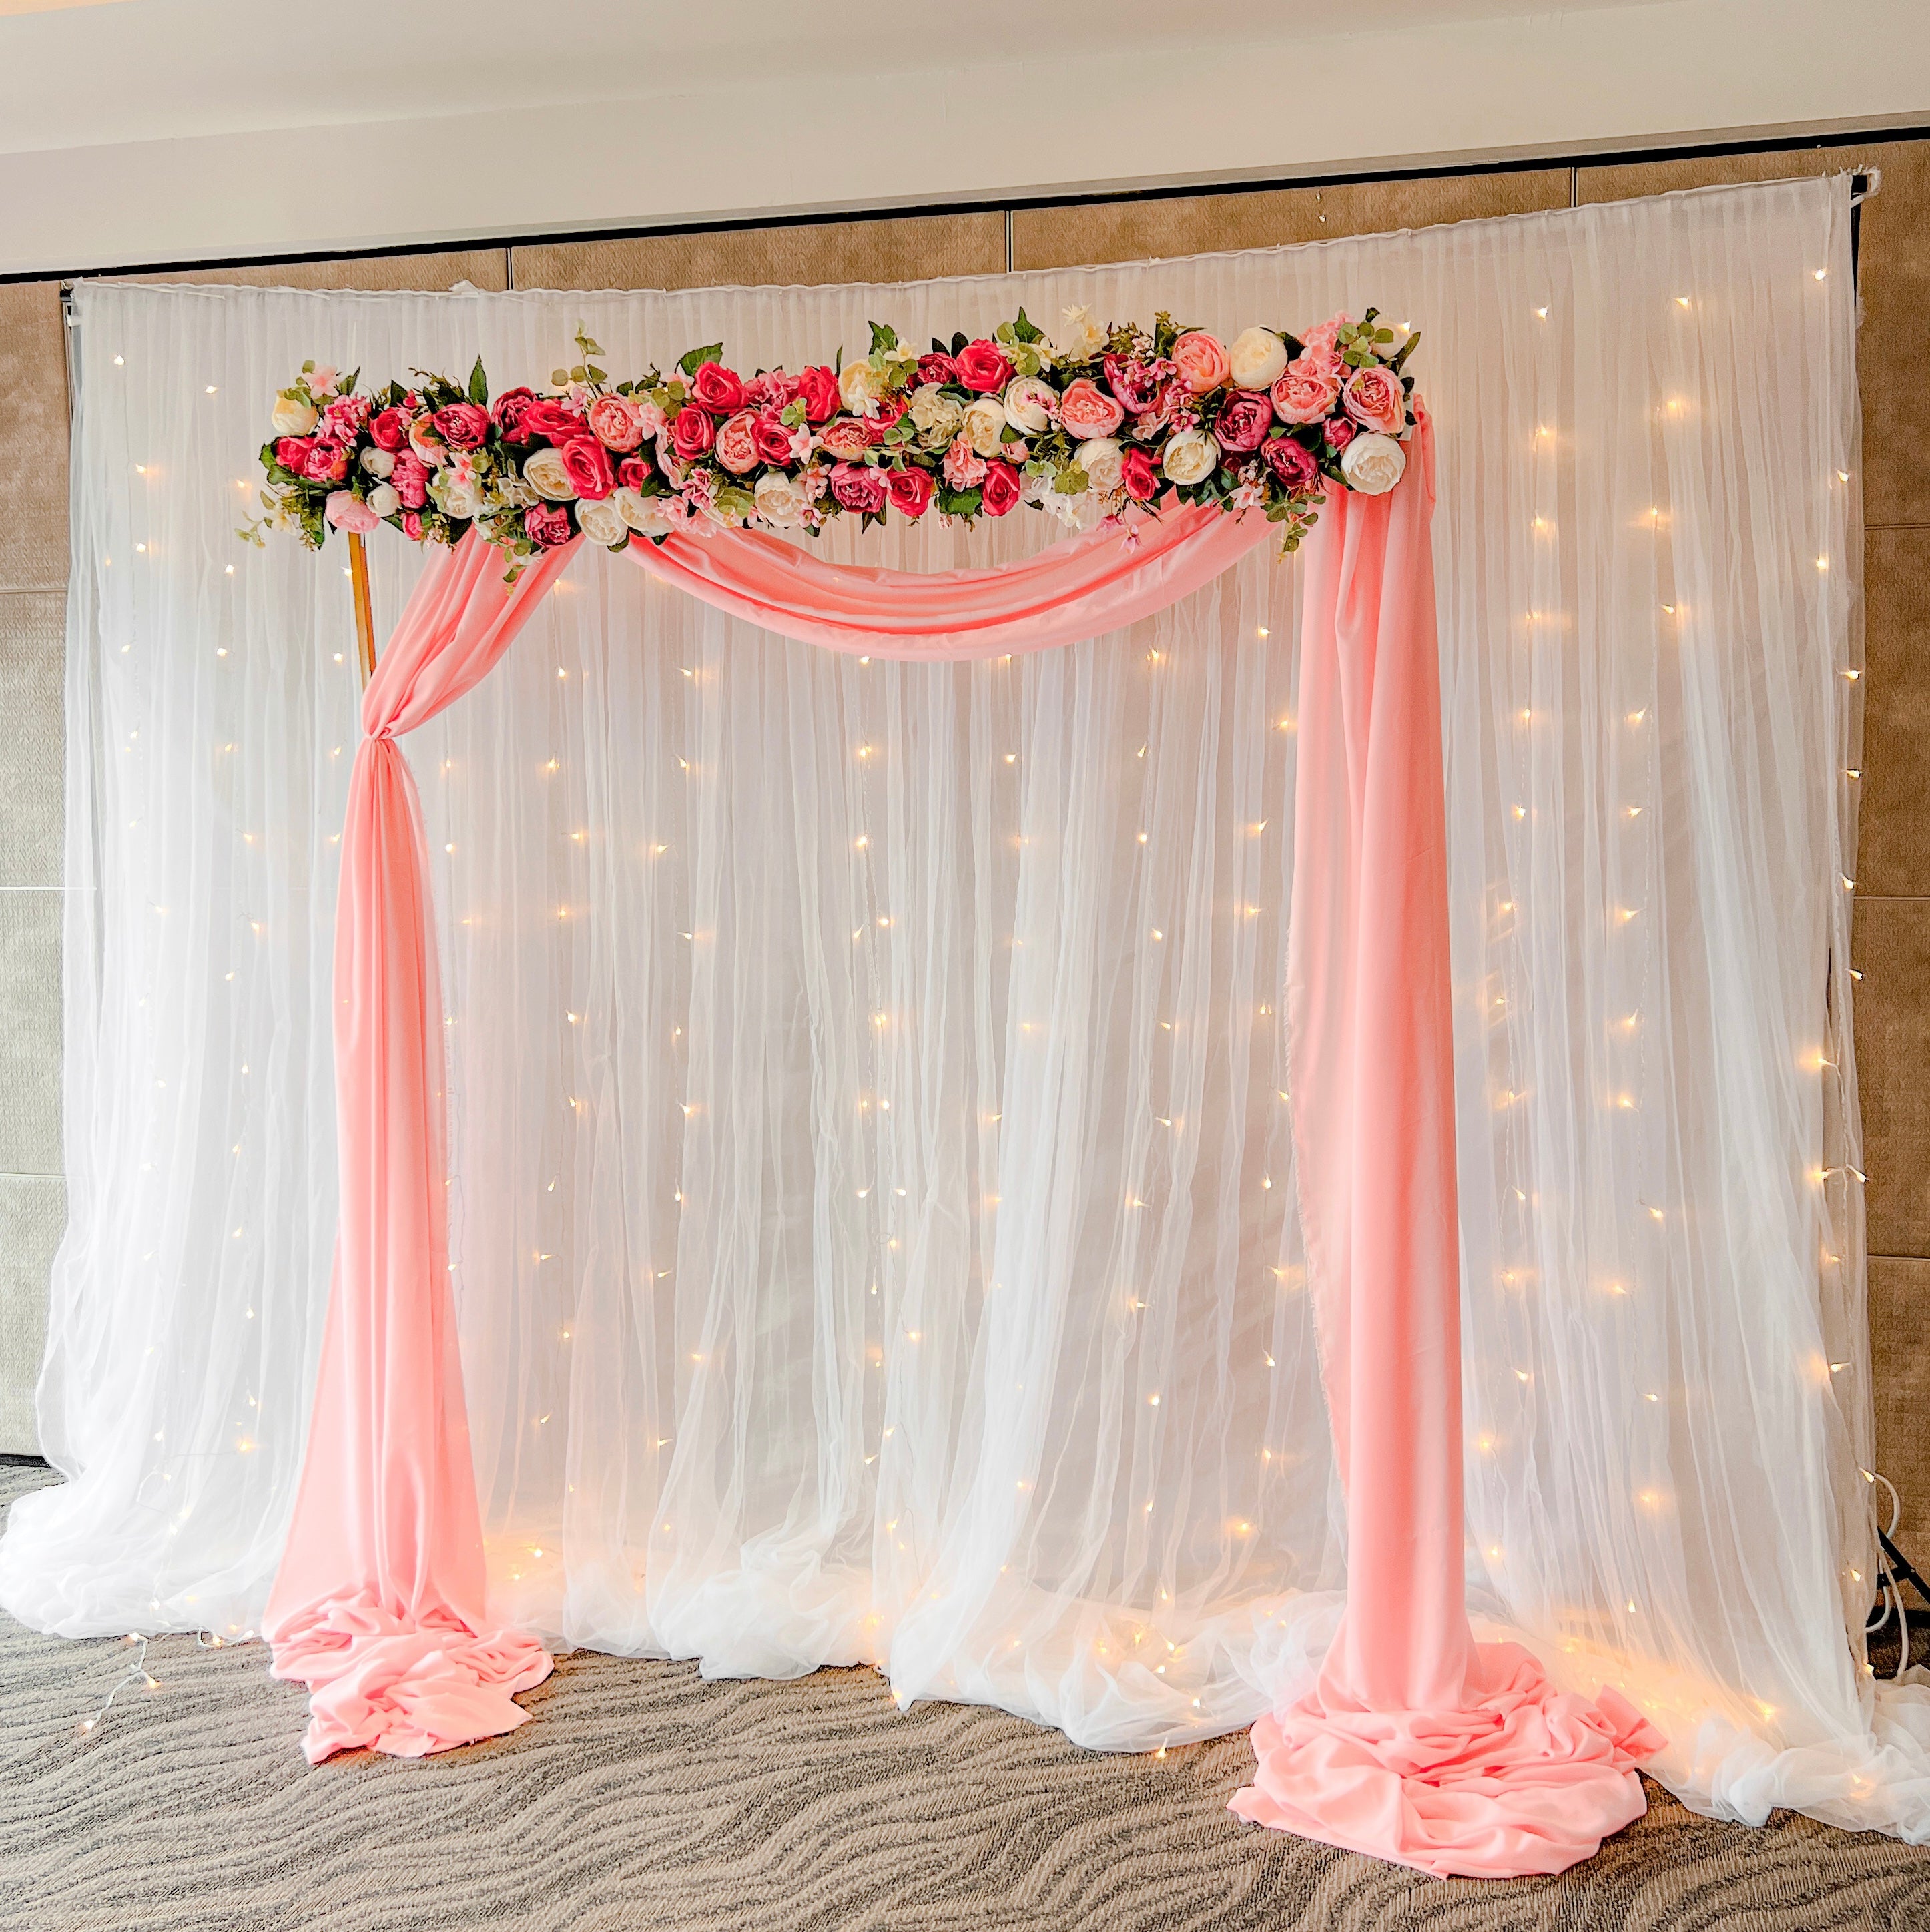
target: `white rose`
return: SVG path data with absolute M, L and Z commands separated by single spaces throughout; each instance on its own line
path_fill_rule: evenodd
M 611 499 L 582 500 L 577 506 L 577 520 L 584 534 L 593 542 L 607 548 L 627 543 L 629 535 L 626 521 L 619 506 Z
M 803 484 L 777 470 L 767 470 L 755 485 L 753 494 L 758 514 L 766 523 L 775 527 L 793 527 L 801 523 L 810 500 L 808 490 Z
M 1394 489 L 1404 472 L 1406 457 L 1400 444 L 1391 437 L 1377 433 L 1356 436 L 1341 454 L 1340 466 L 1344 480 L 1350 488 L 1361 494 L 1379 495 Z
M 1268 389 L 1287 368 L 1288 356 L 1285 344 L 1279 334 L 1256 326 L 1246 329 L 1234 340 L 1228 351 L 1232 385 L 1238 388 L 1252 390 Z
M 937 386 L 928 385 L 919 388 L 912 396 L 908 412 L 912 422 L 919 432 L 921 444 L 928 449 L 943 449 L 955 439 L 964 422 L 965 407 Z
M 277 436 L 305 436 L 315 427 L 319 415 L 314 405 L 298 396 L 284 394 L 278 396 L 272 417 L 272 425 Z
M 854 415 L 869 416 L 875 413 L 877 404 L 886 386 L 883 375 L 866 360 L 861 359 L 845 365 L 838 376 L 839 394 L 845 410 Z
M 575 497 L 577 492 L 570 482 L 560 452 L 551 447 L 536 451 L 524 462 L 522 472 L 526 482 L 544 498 L 553 501 L 566 501 Z
M 359 460 L 360 464 L 364 471 L 378 479 L 386 479 L 393 473 L 395 459 L 393 453 L 371 445 L 362 449 Z
M 1014 380 L 1005 391 L 1004 407 L 1005 418 L 1011 427 L 1024 434 L 1035 435 L 1047 430 L 1052 419 L 1052 411 L 1057 401 L 1057 393 L 1050 385 L 1037 377 L 1021 377 Z
M 1109 494 L 1121 488 L 1123 451 L 1118 440 L 1107 437 L 1092 439 L 1079 445 L 1075 453 L 1078 466 L 1085 472 L 1093 490 Z
M 1001 435 L 1007 423 L 1004 403 L 995 396 L 981 395 L 965 411 L 964 434 L 974 453 L 989 458 L 1002 453 Z
M 1052 339 L 1055 360 L 1062 364 L 1076 364 L 1091 361 L 1104 349 L 1107 339 L 1106 332 L 1091 321 L 1087 306 L 1069 307 L 1064 310 L 1064 328 Z
M 370 508 L 378 516 L 384 518 L 395 514 L 400 508 L 399 496 L 393 487 L 386 482 L 380 482 L 368 492 L 366 500 Z
M 1184 486 L 1199 483 L 1210 475 L 1218 462 L 1219 446 L 1211 435 L 1199 430 L 1187 430 L 1172 436 L 1166 445 L 1162 464 L 1166 475 L 1174 484 Z
M 483 506 L 483 490 L 474 480 L 464 477 L 448 476 L 438 477 L 431 485 L 431 493 L 451 519 L 471 520 L 479 514 Z

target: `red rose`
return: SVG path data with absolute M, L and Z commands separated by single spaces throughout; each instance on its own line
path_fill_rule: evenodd
M 758 454 L 764 464 L 786 466 L 794 460 L 793 440 L 798 432 L 785 425 L 776 414 L 766 414 L 756 418 L 753 429 Z
M 891 505 L 905 516 L 913 520 L 922 515 L 932 502 L 935 487 L 931 474 L 921 468 L 911 467 L 886 472 L 886 482 Z
M 615 484 L 609 454 L 594 436 L 585 435 L 570 439 L 557 447 L 565 472 L 581 499 L 595 500 L 608 496 Z
M 1347 417 L 1341 416 L 1331 419 L 1325 425 L 1325 440 L 1329 450 L 1337 454 L 1346 448 L 1358 433 L 1356 424 Z
M 1021 500 L 1022 486 L 1019 472 L 1009 464 L 993 460 L 987 464 L 986 472 L 980 487 L 982 506 L 986 514 L 994 517 L 1006 515 Z
M 546 502 L 530 507 L 524 514 L 526 533 L 541 548 L 558 547 L 569 542 L 572 535 L 569 513 L 563 504 Z
M 466 451 L 480 448 L 486 440 L 489 424 L 488 412 L 474 404 L 463 402 L 446 406 L 435 411 L 434 419 L 437 430 L 450 448 Z
M 941 386 L 957 383 L 959 380 L 958 362 L 949 354 L 935 352 L 918 358 L 917 367 L 919 380 L 923 384 Z
M 1316 460 L 1313 453 L 1294 437 L 1277 435 L 1264 443 L 1262 452 L 1264 460 L 1284 489 L 1290 494 L 1304 494 L 1315 483 L 1319 474 Z
M 519 422 L 519 442 L 539 436 L 557 446 L 584 433 L 584 418 L 551 399 L 538 398 L 523 410 Z
M 1273 409 L 1270 394 L 1265 392 L 1235 390 L 1228 395 L 1220 411 L 1212 431 L 1223 450 L 1238 454 L 1259 448 L 1272 424 Z
M 284 468 L 299 477 L 305 476 L 307 463 L 312 444 L 308 439 L 285 436 L 275 443 L 275 460 Z
M 1013 366 L 995 342 L 982 338 L 968 343 L 954 359 L 958 380 L 967 388 L 981 393 L 1002 392 L 1013 375 Z
M 869 466 L 839 461 L 831 470 L 830 488 L 833 496 L 845 509 L 857 512 L 882 512 L 887 502 L 888 490 L 883 473 Z
M 876 414 L 863 420 L 867 443 L 874 448 L 883 446 L 886 431 L 906 414 L 909 404 L 902 394 L 890 394 L 879 398 L 875 406 Z
M 1151 501 L 1157 492 L 1157 477 L 1151 460 L 1145 448 L 1130 446 L 1122 451 L 1121 461 L 1121 484 L 1127 495 L 1133 501 L 1142 502 Z
M 329 484 L 339 483 L 346 478 L 348 466 L 348 452 L 338 445 L 317 441 L 310 444 L 306 458 L 305 474 L 310 481 Z
M 390 481 L 405 509 L 420 510 L 426 502 L 429 470 L 412 451 L 405 449 L 398 452 Z
M 828 366 L 820 365 L 805 369 L 798 378 L 798 397 L 805 403 L 808 421 L 815 424 L 828 421 L 842 406 L 836 376 Z
M 743 380 L 734 372 L 713 362 L 706 362 L 699 367 L 692 380 L 690 394 L 692 403 L 716 416 L 729 416 L 744 407 L 745 392 Z
M 637 457 L 629 457 L 623 459 L 617 466 L 617 478 L 618 487 L 640 490 L 652 472 L 650 465 L 643 459 Z
M 715 425 L 711 416 L 695 403 L 682 406 L 671 423 L 671 436 L 676 457 L 686 464 L 709 452 L 715 440 Z
M 527 440 L 527 434 L 523 426 L 529 410 L 538 400 L 533 392 L 526 387 L 514 387 L 497 396 L 491 408 L 496 424 L 506 440 L 519 442 Z
M 1125 361 L 1109 353 L 1103 358 L 1102 364 L 1109 388 L 1130 412 L 1138 415 L 1151 408 L 1158 397 L 1165 379 L 1155 366 L 1136 360 Z
M 368 426 L 371 438 L 377 447 L 392 452 L 401 449 L 407 439 L 409 418 L 400 408 L 392 407 L 386 409 L 374 417 Z
M 400 517 L 400 524 L 404 536 L 413 541 L 422 542 L 424 534 L 422 519 L 418 511 L 404 511 Z

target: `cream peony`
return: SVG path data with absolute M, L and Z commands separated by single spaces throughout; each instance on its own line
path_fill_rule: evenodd
M 584 535 L 593 542 L 605 547 L 614 547 L 628 542 L 629 530 L 621 511 L 611 498 L 581 500 L 577 506 L 577 520 Z
M 1211 475 L 1219 460 L 1219 445 L 1209 434 L 1197 430 L 1187 430 L 1170 437 L 1163 454 L 1163 466 L 1168 478 L 1176 484 L 1184 486 L 1199 483 Z
M 775 470 L 767 471 L 759 478 L 753 493 L 758 514 L 765 522 L 776 528 L 794 527 L 802 523 L 811 498 L 808 488 L 802 483 Z
M 1346 447 L 1340 460 L 1343 476 L 1349 488 L 1360 494 L 1376 495 L 1393 490 L 1404 473 L 1406 455 L 1400 444 L 1393 438 L 1378 433 L 1357 436 Z
M 1107 495 L 1121 488 L 1123 449 L 1118 440 L 1108 437 L 1092 439 L 1078 446 L 1075 454 L 1079 467 L 1084 471 L 1093 490 Z
M 395 514 L 400 508 L 400 499 L 395 488 L 387 482 L 379 482 L 368 493 L 366 501 L 370 508 L 379 517 L 385 518 Z
M 1286 369 L 1288 356 L 1285 343 L 1277 334 L 1256 326 L 1246 329 L 1232 343 L 1228 352 L 1231 382 L 1235 388 L 1252 390 L 1268 389 Z
M 473 519 L 480 513 L 484 506 L 484 494 L 481 486 L 471 477 L 445 475 L 439 476 L 431 485 L 431 494 L 449 518 L 458 520 Z
M 552 447 L 535 451 L 524 462 L 522 472 L 526 481 L 542 497 L 551 501 L 566 501 L 575 498 L 578 493 L 571 482 L 560 452 Z
M 982 457 L 990 458 L 1001 454 L 1003 432 L 1007 424 L 1004 404 L 997 396 L 982 395 L 965 411 L 964 434 L 974 452 Z
M 1091 320 L 1088 308 L 1082 305 L 1064 310 L 1064 326 L 1052 340 L 1055 360 L 1060 364 L 1079 364 L 1093 360 L 1105 347 L 1108 339 L 1106 332 Z
M 1037 377 L 1019 377 L 1010 384 L 1004 392 L 1004 406 L 1005 418 L 1012 428 L 1026 435 L 1041 434 L 1049 428 L 1058 394 L 1051 385 Z
M 319 418 L 315 406 L 298 395 L 284 394 L 278 396 L 270 420 L 276 436 L 305 436 L 313 430 Z
M 887 386 L 884 376 L 866 360 L 861 359 L 845 365 L 837 376 L 840 398 L 846 410 L 853 414 L 868 417 L 875 413 L 876 406 Z
M 360 466 L 364 471 L 378 479 L 386 479 L 392 475 L 395 460 L 394 453 L 371 445 L 362 449 L 359 459 Z
M 965 406 L 936 385 L 926 385 L 916 390 L 911 398 L 908 414 L 919 433 L 920 442 L 926 449 L 941 450 L 949 446 L 959 434 L 965 419 Z

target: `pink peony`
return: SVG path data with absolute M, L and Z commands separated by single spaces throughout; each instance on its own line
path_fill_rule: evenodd
M 761 373 L 744 386 L 746 406 L 780 412 L 795 399 L 799 392 L 800 380 L 780 368 Z
M 1080 377 L 1069 385 L 1059 399 L 1060 424 L 1068 436 L 1079 442 L 1112 436 L 1123 423 L 1126 410 L 1121 400 L 1102 391 L 1090 377 Z
M 506 440 L 518 443 L 527 440 L 527 432 L 522 428 L 528 411 L 537 400 L 533 392 L 526 387 L 516 387 L 499 394 L 491 405 L 491 412 L 498 428 Z
M 524 523 L 526 532 L 540 548 L 554 548 L 569 543 L 573 533 L 569 512 L 563 504 L 547 502 L 530 506 L 524 513 Z
M 1300 338 L 1304 351 L 1313 357 L 1337 358 L 1337 338 L 1341 328 L 1352 326 L 1353 319 L 1343 310 L 1312 328 Z
M 746 410 L 731 416 L 718 427 L 714 446 L 716 458 L 721 466 L 734 475 L 744 475 L 758 466 L 761 459 L 757 436 L 757 418 Z
M 886 472 L 887 485 L 892 506 L 908 518 L 915 519 L 922 515 L 931 503 L 935 487 L 931 475 L 922 468 L 913 466 Z
M 1265 461 L 1283 488 L 1290 494 L 1305 494 L 1315 485 L 1319 476 L 1318 462 L 1313 452 L 1291 436 L 1280 435 L 1272 437 L 1263 445 L 1262 452 Z
M 882 512 L 888 500 L 888 487 L 882 473 L 874 467 L 841 460 L 832 468 L 830 488 L 833 498 L 846 510 L 859 512 Z
M 1159 366 L 1135 360 L 1125 360 L 1110 353 L 1103 358 L 1102 365 L 1109 387 L 1128 412 L 1137 415 L 1151 408 L 1159 396 L 1166 378 Z
M 1270 396 L 1261 392 L 1241 390 L 1229 394 L 1220 411 L 1212 432 L 1223 451 L 1243 454 L 1259 448 L 1271 425 L 1273 412 Z
M 490 421 L 486 410 L 475 404 L 464 402 L 447 405 L 435 412 L 434 419 L 437 430 L 449 448 L 461 452 L 480 448 L 486 440 Z
M 981 487 L 981 505 L 986 514 L 995 517 L 1006 515 L 1022 500 L 1022 488 L 1019 472 L 1007 464 L 995 460 L 988 464 Z
M 1328 448 L 1336 454 L 1345 449 L 1358 433 L 1357 425 L 1348 417 L 1340 416 L 1329 419 L 1325 425 L 1324 438 Z
M 918 358 L 917 366 L 918 380 L 921 384 L 941 386 L 957 383 L 959 380 L 957 362 L 950 355 L 935 351 Z
M 805 404 L 808 421 L 815 424 L 824 423 L 837 413 L 842 404 L 836 374 L 827 365 L 818 365 L 804 370 L 798 378 L 798 397 Z
M 715 427 L 712 417 L 695 403 L 684 404 L 671 424 L 671 439 L 676 457 L 685 464 L 708 453 L 715 440 Z
M 1013 376 L 1013 366 L 995 341 L 982 338 L 969 342 L 954 359 L 958 381 L 968 388 L 981 393 L 1002 392 Z
M 402 513 L 400 520 L 403 533 L 412 541 L 420 542 L 424 538 L 424 527 L 422 517 L 417 511 L 410 510 Z
M 347 478 L 349 461 L 348 452 L 339 445 L 318 441 L 311 442 L 307 452 L 305 475 L 308 481 L 330 484 L 340 483 Z
M 699 366 L 691 381 L 690 401 L 716 416 L 731 415 L 745 406 L 745 386 L 736 373 L 714 362 L 707 362 Z
M 427 486 L 430 472 L 428 467 L 411 451 L 402 450 L 397 454 L 394 468 L 389 479 L 405 508 L 420 510 L 427 501 Z
M 408 418 L 401 409 L 391 407 L 381 411 L 372 418 L 368 426 L 371 440 L 378 448 L 392 452 L 401 450 L 407 438 Z
M 964 490 L 979 485 L 983 480 L 987 468 L 986 460 L 974 454 L 962 435 L 954 440 L 945 452 L 941 470 L 947 484 L 955 490 Z
M 1400 379 L 1384 366 L 1375 365 L 1359 369 L 1347 380 L 1343 393 L 1343 402 L 1347 414 L 1367 430 L 1397 436 L 1406 426 L 1406 395 Z
M 1225 346 L 1216 337 L 1205 331 L 1190 331 L 1177 338 L 1170 355 L 1181 383 L 1193 394 L 1202 394 L 1226 384 L 1230 375 L 1230 362 Z
M 374 510 L 366 502 L 348 490 L 338 490 L 331 493 L 326 506 L 326 518 L 331 525 L 353 533 L 365 533 L 377 527 L 381 520 Z
M 1320 422 L 1331 413 L 1340 396 L 1339 383 L 1329 376 L 1301 371 L 1291 366 L 1272 386 L 1271 394 L 1275 414 L 1281 422 L 1293 426 Z
M 565 472 L 579 497 L 593 501 L 608 496 L 616 485 L 609 454 L 594 436 L 587 434 L 572 438 L 557 446 Z
M 1157 493 L 1158 481 L 1154 466 L 1147 450 L 1137 446 L 1129 446 L 1123 451 L 1121 460 L 1121 484 L 1128 497 L 1139 502 L 1151 501 Z
M 608 448 L 621 453 L 636 449 L 644 439 L 644 428 L 635 406 L 626 398 L 613 394 L 599 397 L 590 403 L 586 419 L 591 433 Z
M 819 446 L 828 454 L 841 459 L 849 460 L 860 455 L 872 442 L 867 425 L 862 419 L 842 416 L 827 424 L 818 439 Z

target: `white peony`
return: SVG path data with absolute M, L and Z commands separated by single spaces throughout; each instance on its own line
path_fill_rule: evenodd
M 1166 445 L 1162 464 L 1167 477 L 1175 484 L 1184 486 L 1199 483 L 1210 476 L 1219 460 L 1219 445 L 1209 434 L 1197 430 L 1187 430 L 1172 436 Z
M 1078 466 L 1085 472 L 1092 489 L 1102 494 L 1111 494 L 1121 488 L 1123 447 L 1115 438 L 1105 437 L 1090 440 L 1079 445 L 1075 453 Z
M 777 470 L 769 470 L 759 479 L 752 492 L 758 516 L 774 527 L 793 527 L 802 523 L 811 497 L 806 485 Z
M 1351 489 L 1362 494 L 1378 495 L 1392 490 L 1403 475 L 1406 460 L 1404 450 L 1395 439 L 1378 433 L 1357 436 L 1341 454 L 1340 466 L 1344 480 Z
M 1004 412 L 1010 426 L 1026 435 L 1038 435 L 1049 429 L 1058 394 L 1051 386 L 1038 377 L 1019 377 L 1010 384 L 1004 392 Z
M 920 444 L 927 449 L 940 450 L 949 446 L 959 434 L 965 419 L 965 406 L 936 385 L 926 385 L 917 389 L 911 398 L 908 414 L 919 433 Z
M 1004 403 L 995 396 L 981 395 L 965 412 L 964 434 L 974 453 L 989 458 L 1002 454 L 1002 434 L 1007 424 Z
M 533 452 L 524 462 L 522 473 L 527 482 L 544 498 L 553 501 L 566 501 L 575 497 L 577 492 L 570 481 L 560 452 L 553 448 L 545 448 Z
M 455 520 L 473 519 L 480 513 L 484 506 L 484 493 L 480 485 L 470 477 L 443 475 L 434 478 L 430 487 L 431 494 L 448 516 Z
M 622 512 L 611 499 L 580 500 L 577 506 L 577 521 L 584 536 L 594 542 L 608 548 L 626 544 L 629 532 Z
M 875 414 L 877 404 L 887 387 L 884 375 L 865 359 L 845 364 L 837 376 L 839 393 L 845 410 L 854 415 L 868 417 Z
M 305 436 L 314 428 L 319 414 L 314 405 L 298 396 L 285 394 L 278 396 L 272 417 L 272 425 L 277 436 Z
M 386 482 L 378 482 L 368 493 L 365 501 L 377 516 L 386 518 L 396 513 L 401 507 L 399 496 L 393 487 Z
M 386 479 L 392 474 L 395 460 L 393 453 L 371 445 L 362 449 L 359 460 L 360 466 L 365 472 L 378 479 Z
M 1108 338 L 1106 332 L 1091 320 L 1088 307 L 1069 307 L 1064 310 L 1064 327 L 1052 340 L 1055 359 L 1061 364 L 1079 364 L 1092 360 L 1104 349 Z
M 626 526 L 648 536 L 665 534 L 673 526 L 671 519 L 664 514 L 662 506 L 670 500 L 659 495 L 645 498 L 633 488 L 618 488 L 608 500 Z
M 1285 372 L 1289 358 L 1285 343 L 1277 334 L 1259 326 L 1247 328 L 1232 342 L 1228 352 L 1232 386 L 1247 390 L 1267 390 Z

